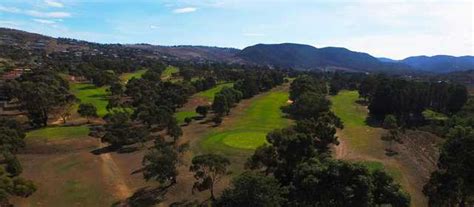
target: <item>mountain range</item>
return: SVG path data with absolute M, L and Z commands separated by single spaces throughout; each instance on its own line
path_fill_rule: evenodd
M 129 52 L 133 52 L 135 56 L 143 56 L 177 60 L 204 62 L 219 62 L 264 65 L 281 68 L 291 68 L 301 70 L 338 70 L 364 72 L 390 72 L 395 73 L 418 72 L 445 73 L 449 72 L 470 70 L 474 69 L 474 56 L 457 57 L 444 55 L 439 55 L 430 57 L 424 56 L 409 57 L 402 60 L 395 60 L 387 58 L 377 58 L 365 53 L 352 51 L 346 48 L 332 47 L 317 48 L 309 45 L 288 43 L 278 44 L 258 44 L 241 49 L 200 46 L 161 46 L 146 44 L 100 44 L 62 38 L 55 38 L 13 29 L 0 28 L 0 45 L 3 49 L 13 47 L 17 50 L 24 50 L 31 54 L 38 51 L 46 53 L 72 52 L 77 55 L 79 51 L 81 54 L 110 52 L 111 48 L 115 51 L 123 50 Z M 4 55 L 0 50 L 0 59 L 8 59 Z

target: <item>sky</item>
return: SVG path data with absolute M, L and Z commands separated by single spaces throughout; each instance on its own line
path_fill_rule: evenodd
M 260 43 L 295 43 L 308 44 L 319 48 L 328 46 L 345 47 L 351 50 L 365 52 L 377 57 L 386 57 L 396 59 L 402 59 L 409 56 L 446 54 L 458 56 L 465 55 L 474 55 L 474 22 L 473 18 L 474 0 L 448 0 L 444 1 L 428 0 L 0 0 L 0 27 L 14 28 L 56 37 L 66 37 L 101 43 L 146 43 L 160 45 L 198 45 L 241 48 Z

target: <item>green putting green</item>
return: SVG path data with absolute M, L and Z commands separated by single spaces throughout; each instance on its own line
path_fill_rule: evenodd
M 287 104 L 288 96 L 288 92 L 279 90 L 269 92 L 253 100 L 249 107 L 240 115 L 233 120 L 230 125 L 216 129 L 203 139 L 201 143 L 202 148 L 207 151 L 219 151 L 224 153 L 236 150 L 253 150 L 266 143 L 266 134 L 272 130 L 286 127 L 290 124 L 289 120 L 283 117 L 284 114 L 281 112 L 280 107 Z

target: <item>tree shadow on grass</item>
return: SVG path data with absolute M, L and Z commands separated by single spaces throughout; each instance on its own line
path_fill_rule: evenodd
M 149 207 L 154 206 L 158 204 L 164 200 L 164 197 L 168 190 L 168 188 L 172 186 L 173 185 L 168 185 L 170 186 L 160 187 L 144 187 L 139 189 L 131 196 L 125 200 L 123 201 L 119 201 L 111 205 L 114 207 L 122 207 L 128 206 L 135 207 Z
M 92 150 L 92 151 L 89 152 L 95 155 L 100 155 L 105 153 L 116 152 L 122 154 L 131 153 L 137 151 L 138 151 L 139 148 L 135 146 L 130 146 L 118 147 L 110 145 L 108 146 Z
M 366 124 L 371 127 L 382 127 L 382 121 L 381 121 L 376 117 L 373 116 L 369 114 L 366 118 L 365 121 Z

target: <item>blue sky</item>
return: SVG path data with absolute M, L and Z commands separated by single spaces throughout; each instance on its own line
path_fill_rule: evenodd
M 375 56 L 381 56 L 399 59 L 415 55 L 434 55 L 438 54 L 461 55 L 474 55 L 474 41 L 473 2 L 452 0 L 446 1 L 420 0 L 264 0 L 0 0 L 0 27 L 14 28 L 59 37 L 67 37 L 103 43 L 146 43 L 164 45 L 201 45 L 242 48 L 259 43 L 277 43 L 290 42 L 308 44 L 318 47 L 333 46 L 345 47 L 357 51 L 367 52 Z

